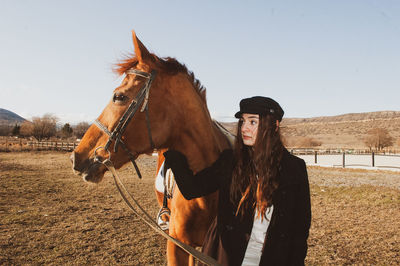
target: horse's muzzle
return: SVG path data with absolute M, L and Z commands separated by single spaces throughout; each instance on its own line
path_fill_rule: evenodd
M 75 174 L 82 176 L 85 182 L 86 181 L 97 183 L 100 182 L 106 170 L 106 167 L 100 163 L 96 161 L 89 159 L 90 158 L 81 159 L 79 155 L 75 151 L 71 153 L 70 159 L 72 164 L 72 168 Z

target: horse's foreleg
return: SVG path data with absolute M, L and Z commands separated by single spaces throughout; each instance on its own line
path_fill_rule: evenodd
M 158 192 L 160 191 L 155 190 L 156 198 L 159 205 L 161 208 L 163 205 L 164 193 Z
M 194 261 L 193 257 L 189 255 L 186 251 L 177 246 L 171 241 L 167 241 L 167 261 L 169 266 L 174 265 L 181 266 L 194 265 Z M 179 223 L 179 217 L 178 219 L 175 211 L 175 215 L 172 215 L 170 222 L 170 228 L 169 232 L 170 236 L 179 240 L 187 245 L 191 245 L 193 244 L 191 240 L 190 233 L 188 236 L 188 231 L 185 224 Z
M 170 241 L 168 241 L 167 244 L 167 258 L 168 266 L 184 266 L 188 265 L 189 257 L 189 255 L 187 253 L 177 246 Z
M 188 259 L 189 261 L 189 266 L 195 266 L 195 260 L 193 256 L 191 255 L 190 254 Z

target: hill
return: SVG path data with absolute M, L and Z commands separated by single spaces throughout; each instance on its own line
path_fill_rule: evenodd
M 395 118 L 400 118 L 400 111 L 380 111 L 378 112 L 352 113 L 334 116 L 327 116 L 308 118 L 284 118 L 282 122 L 285 125 L 290 125 L 306 123 L 335 123 L 352 122 L 356 121 L 358 122 L 365 121 L 363 122 L 374 120 L 389 120 Z
M 0 108 L 0 125 L 11 125 L 20 124 L 27 120 L 20 116 L 15 113 L 5 109 Z
M 400 111 L 379 111 L 379 112 L 353 113 L 334 116 L 328 116 L 308 118 L 283 118 L 281 126 L 282 130 L 282 134 L 288 147 L 297 147 L 299 143 L 306 138 L 310 138 L 322 144 L 318 147 L 323 149 L 330 148 L 361 149 L 365 149 L 364 140 L 369 130 L 373 128 L 380 128 L 387 129 L 389 133 L 395 140 L 395 148 L 400 148 L 397 142 L 400 138 Z M 227 128 L 235 133 L 236 123 L 223 123 Z

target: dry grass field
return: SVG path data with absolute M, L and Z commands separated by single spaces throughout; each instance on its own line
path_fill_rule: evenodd
M 78 265 L 86 264 L 165 265 L 165 240 L 146 227 L 127 208 L 120 198 L 114 186 L 110 175 L 106 174 L 105 180 L 98 185 L 84 183 L 80 178 L 72 174 L 67 152 L 24 152 L 0 153 L 0 265 L 43 264 L 49 265 L 70 264 Z M 400 265 L 400 173 L 385 171 L 374 171 L 343 169 L 334 169 L 313 167 L 308 169 L 310 178 L 313 220 L 309 240 L 309 251 L 306 261 L 307 265 L 347 265 L 351 264 L 366 265 Z M 155 157 L 144 156 L 138 160 L 144 179 L 138 180 L 130 166 L 120 171 L 122 178 L 135 196 L 154 217 L 158 210 L 153 189 L 156 161 Z M 362 181 L 368 179 L 391 180 L 374 186 Z

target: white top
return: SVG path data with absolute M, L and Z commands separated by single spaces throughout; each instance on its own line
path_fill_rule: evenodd
M 265 239 L 267 230 L 270 222 L 273 210 L 273 205 L 267 209 L 266 214 L 266 219 L 265 216 L 262 222 L 260 216 L 257 220 L 257 212 L 256 212 L 250 237 L 242 265 L 250 266 L 251 265 L 259 265 L 261 257 L 261 254 Z
M 157 174 L 155 182 L 155 187 L 158 192 L 164 193 L 164 161 L 161 166 Z

